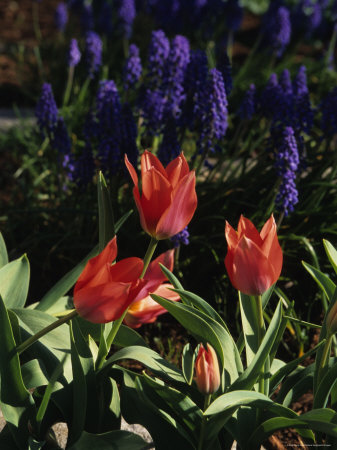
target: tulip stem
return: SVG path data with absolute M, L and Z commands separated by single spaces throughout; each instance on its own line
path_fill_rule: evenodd
M 51 331 L 55 329 L 61 325 L 69 321 L 78 315 L 77 311 L 73 309 L 70 313 L 53 322 L 32 336 L 22 343 L 16 347 L 16 352 L 19 354 L 26 350 L 29 347 L 42 337 Z
M 205 431 L 205 427 L 207 419 L 208 418 L 204 415 L 203 415 L 200 432 L 200 435 L 198 445 L 198 450 L 203 450 L 203 444 Z M 208 407 L 210 403 L 211 399 L 211 395 L 210 394 L 205 396 L 204 404 L 204 408 L 203 411 L 205 411 Z
M 118 319 L 114 321 L 110 332 L 107 338 L 106 342 L 108 351 L 110 350 L 111 345 L 112 345 L 115 338 L 124 319 L 127 313 L 128 309 L 128 307 Z
M 256 304 L 256 310 L 257 328 L 256 333 L 257 331 L 257 336 L 258 348 L 259 348 L 262 342 L 264 334 L 264 321 L 263 316 L 262 299 L 262 295 L 257 295 L 259 296 L 255 296 Z M 264 393 L 264 368 L 262 368 L 262 369 L 259 380 L 259 392 Z
M 152 236 L 147 250 L 143 260 L 144 262 L 142 273 L 141 272 L 140 278 L 143 278 L 145 274 L 153 255 L 155 250 L 158 243 L 158 240 L 153 237 Z
M 329 334 L 331 335 L 328 335 L 326 341 L 324 345 L 322 357 L 321 358 L 319 364 L 317 376 L 317 381 L 316 385 L 318 389 L 318 387 L 320 382 L 323 377 L 322 375 L 325 367 L 327 366 L 329 362 L 329 358 L 331 350 L 331 344 L 333 336 L 333 334 Z

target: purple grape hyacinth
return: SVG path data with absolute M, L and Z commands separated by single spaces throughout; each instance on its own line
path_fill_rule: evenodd
M 299 165 L 299 156 L 297 144 L 293 128 L 291 127 L 285 127 L 281 132 L 278 130 L 274 130 L 275 136 L 274 135 L 276 149 L 275 150 L 275 164 L 278 174 L 281 178 L 281 184 L 275 201 L 277 208 L 287 216 L 294 210 L 294 206 L 298 203 L 298 193 L 295 180 Z
M 81 57 L 81 53 L 79 49 L 77 40 L 75 39 L 71 39 L 69 49 L 68 59 L 68 63 L 69 67 L 75 67 L 80 61 Z
M 57 5 L 54 16 L 54 20 L 56 27 L 59 31 L 63 32 L 65 28 L 68 21 L 68 10 L 67 5 L 63 2 L 61 2 Z
M 291 28 L 290 13 L 289 9 L 284 6 L 278 6 L 278 3 L 274 4 L 272 2 L 268 11 L 265 16 L 263 27 L 266 40 L 272 47 L 277 57 L 281 57 L 287 45 L 289 44 L 291 36 Z
M 174 248 L 178 248 L 181 244 L 187 245 L 191 242 L 189 242 L 189 238 L 190 234 L 189 233 L 187 225 L 182 231 L 175 235 L 170 238 L 171 242 L 172 241 Z
M 86 35 L 85 50 L 85 58 L 87 66 L 87 70 L 89 77 L 93 78 L 98 71 L 102 63 L 102 42 L 98 34 L 90 30 Z
M 252 83 L 249 88 L 246 92 L 242 102 L 239 109 L 238 114 L 241 119 L 247 120 L 251 120 L 256 110 L 256 89 L 255 84 Z
M 124 31 L 124 35 L 129 39 L 132 33 L 133 22 L 136 16 L 135 0 L 121 0 L 121 2 L 119 10 L 119 16 L 121 20 L 123 29 Z
M 311 105 L 308 87 L 307 85 L 306 68 L 303 64 L 299 69 L 294 81 L 293 92 L 294 90 L 294 126 L 296 129 L 300 129 L 308 133 L 309 133 L 313 125 L 314 114 Z
M 162 30 L 152 31 L 152 35 L 148 53 L 148 77 L 152 85 L 158 85 L 158 83 L 162 78 L 164 71 L 165 62 L 169 55 L 170 49 L 170 44 L 168 39 L 165 34 Z
M 42 87 L 41 94 L 36 106 L 35 110 L 35 114 L 37 118 L 37 122 L 41 132 L 44 136 L 44 129 L 49 133 L 53 132 L 57 125 L 58 115 L 58 111 L 57 107 L 53 93 L 51 84 L 45 82 Z
M 141 60 L 139 56 L 139 50 L 137 46 L 132 43 L 129 48 L 129 56 L 126 61 L 123 72 L 124 89 L 127 90 L 133 87 L 139 81 L 142 71 L 142 67 Z

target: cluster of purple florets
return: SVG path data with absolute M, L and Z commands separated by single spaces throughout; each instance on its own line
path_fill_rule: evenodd
M 172 241 L 174 248 L 178 248 L 181 244 L 186 245 L 187 245 L 190 243 L 189 238 L 190 236 L 187 225 L 182 231 L 175 235 L 170 238 L 171 242 Z

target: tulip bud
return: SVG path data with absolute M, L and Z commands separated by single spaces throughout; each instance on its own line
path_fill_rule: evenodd
M 215 351 L 211 345 L 207 344 L 207 351 L 201 343 L 199 350 L 196 360 L 195 367 L 195 380 L 199 391 L 204 394 L 207 395 L 215 393 L 218 389 L 220 385 L 220 373 L 218 359 Z
M 259 233 L 251 221 L 241 216 L 238 225 L 238 231 L 235 231 L 227 222 L 225 232 L 228 248 L 228 252 L 225 259 L 226 268 L 232 285 L 243 293 L 249 295 L 261 295 L 277 281 L 281 272 L 283 260 L 282 250 L 279 244 L 277 234 L 277 226 L 272 215 Z
M 333 334 L 337 332 L 337 300 L 332 306 L 327 315 L 326 319 L 326 323 L 327 333 L 329 334 Z

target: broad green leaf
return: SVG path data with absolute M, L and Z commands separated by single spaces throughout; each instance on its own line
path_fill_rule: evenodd
M 328 401 L 329 396 L 337 380 L 337 362 L 332 367 L 328 369 L 325 375 L 320 382 L 314 396 L 314 403 L 313 408 L 324 408 Z
M 80 437 L 84 429 L 87 409 L 87 386 L 85 374 L 85 368 L 83 368 L 81 359 L 75 342 L 72 323 L 70 322 L 71 359 L 73 375 L 72 392 L 73 390 L 73 419 L 69 429 L 68 446 L 76 442 Z M 87 350 L 83 348 L 86 343 L 80 342 L 79 346 L 85 354 Z M 87 348 L 89 355 L 89 360 L 91 356 L 90 350 Z
M 0 294 L 7 308 L 23 307 L 27 297 L 29 285 L 30 271 L 29 262 L 26 255 L 25 255 L 20 258 L 7 264 L 0 269 Z
M 43 297 L 36 307 L 36 310 L 44 311 L 47 312 L 51 308 L 52 308 L 55 302 L 62 297 L 73 287 L 84 268 L 88 260 L 93 257 L 97 255 L 98 251 L 98 245 L 92 250 L 91 250 L 85 258 L 69 272 L 58 281 Z
M 97 187 L 98 191 L 98 202 L 99 224 L 99 253 L 105 248 L 107 244 L 115 235 L 114 220 L 109 191 L 105 180 L 102 172 L 99 172 L 98 179 Z
M 101 370 L 102 371 L 109 369 L 115 362 L 126 359 L 132 359 L 138 361 L 148 368 L 156 374 L 160 375 L 164 378 L 184 383 L 185 384 L 184 378 L 180 370 L 164 359 L 158 354 L 149 348 L 138 346 L 129 346 L 118 351 L 105 362 Z
M 252 449 L 262 444 L 270 435 L 279 430 L 286 428 L 294 428 L 298 429 L 305 428 L 310 429 L 314 431 L 328 434 L 330 436 L 337 437 L 337 423 L 336 425 L 337 414 L 330 409 L 326 408 L 322 409 L 316 409 L 301 415 L 296 419 L 288 418 L 282 416 L 273 418 L 266 421 L 259 426 L 251 437 L 249 443 Z
M 40 427 L 48 406 L 53 390 L 58 379 L 62 374 L 63 372 L 63 366 L 66 359 L 66 354 L 63 359 L 60 363 L 56 368 L 54 372 L 51 376 L 45 391 L 40 405 L 36 416 L 36 421 L 38 429 L 40 432 Z
M 173 290 L 178 293 L 185 304 L 194 306 L 201 311 L 213 319 L 226 329 L 229 334 L 229 330 L 226 324 L 218 313 L 214 309 L 210 304 L 200 297 L 195 294 L 191 292 L 179 289 Z
M 288 375 L 306 359 L 317 351 L 319 347 L 323 345 L 325 341 L 321 341 L 317 346 L 311 349 L 304 354 L 300 357 L 284 365 L 275 372 L 272 376 L 270 382 L 270 389 L 272 393 L 277 388 L 279 384 L 283 379 L 284 377 Z
M 307 263 L 302 261 L 302 263 L 305 268 L 310 274 L 323 291 L 326 295 L 329 300 L 330 301 L 333 295 L 334 291 L 336 287 L 335 283 L 326 275 L 316 268 Z
M 4 302 L 0 295 L 0 324 L 1 334 L 0 357 L 0 375 L 1 381 L 0 404 L 5 420 L 19 449 L 27 449 L 28 431 L 28 422 L 33 423 L 33 415 L 35 415 L 35 406 L 32 397 L 24 385 L 21 372 L 19 357 L 16 351 L 16 346 L 9 318 Z
M 16 308 L 12 310 L 19 319 L 19 323 L 22 328 L 32 335 L 37 333 L 57 320 L 57 319 L 44 312 L 40 311 L 21 308 Z M 48 347 L 51 347 L 57 350 L 61 350 L 65 351 L 70 350 L 70 345 L 68 333 L 68 324 L 63 324 L 40 338 L 39 341 Z
M 3 238 L 1 231 L 0 234 L 0 269 L 8 263 L 8 256 L 6 247 L 5 242 Z
M 68 449 L 70 450 L 92 450 L 96 449 L 103 450 L 144 450 L 148 448 L 148 444 L 139 436 L 130 432 L 122 430 L 115 431 L 111 431 L 107 433 L 99 434 L 92 434 L 84 431 L 77 442 Z
M 235 412 L 239 407 L 248 406 L 252 408 L 269 409 L 267 410 L 277 415 L 281 414 L 287 417 L 297 417 L 297 414 L 291 410 L 274 402 L 263 394 L 253 391 L 239 390 L 237 391 L 231 392 L 224 394 L 219 397 L 208 407 L 204 413 L 205 416 L 210 416 L 210 420 L 206 423 L 206 436 L 211 440 L 218 434 L 221 429 Z
M 162 264 L 160 262 L 159 266 L 160 264 L 161 269 L 164 274 L 168 279 L 175 289 L 178 289 L 183 290 L 183 287 L 177 277 L 166 267 Z
M 331 264 L 333 268 L 337 275 L 337 251 L 333 245 L 327 240 L 323 239 L 323 242 L 326 253 Z
M 182 371 L 187 384 L 191 385 L 193 380 L 194 369 L 195 361 L 195 353 L 192 348 L 190 343 L 188 343 L 184 346 L 182 354 Z
M 246 8 L 252 12 L 254 14 L 259 15 L 263 14 L 267 11 L 270 1 L 271 0 L 241 0 L 240 2 L 241 6 Z
M 258 380 L 259 376 L 272 347 L 278 332 L 282 319 L 282 304 L 280 300 L 276 309 L 272 319 L 264 337 L 260 346 L 257 352 L 247 368 L 232 385 L 230 388 L 231 391 L 235 390 L 244 389 L 250 390 Z
M 246 363 L 249 367 L 258 350 L 259 346 L 259 337 L 257 331 L 259 327 L 258 322 L 258 314 L 256 302 L 255 298 L 245 294 L 239 292 L 239 299 L 241 318 L 242 326 L 243 330 L 243 334 L 245 342 Z
M 44 366 L 42 362 L 36 359 L 33 359 L 22 365 L 21 368 L 23 381 L 27 389 L 33 389 L 40 386 L 48 385 L 49 381 L 48 379 L 48 375 Z
M 197 445 L 197 442 L 195 439 L 199 437 L 196 432 L 200 427 L 202 420 L 202 411 L 188 396 L 168 386 L 163 382 L 161 380 L 152 378 L 145 374 L 142 380 L 142 384 L 147 383 L 151 389 L 147 390 L 145 388 L 145 393 L 150 397 L 151 390 L 154 390 L 156 393 L 164 403 L 162 404 L 158 404 L 158 408 L 165 410 L 169 414 L 174 417 L 176 421 L 181 423 L 189 434 L 190 436 L 190 441 Z
M 314 366 L 312 365 L 306 367 L 298 366 L 282 383 L 281 389 L 274 400 L 282 404 L 287 407 L 289 406 L 310 389 L 312 389 L 313 381 Z
M 242 370 L 241 360 L 238 351 L 232 338 L 220 324 L 207 315 L 202 312 L 197 310 L 191 306 L 171 301 L 153 294 L 150 296 L 175 317 L 199 342 L 210 343 L 215 350 L 219 358 L 220 371 L 225 370 L 225 384 L 231 384 Z
M 131 373 L 126 369 L 119 367 L 115 370 L 122 373 L 123 377 L 121 384 L 121 400 L 122 414 L 126 421 L 131 424 L 135 423 L 139 423 L 147 429 L 153 438 L 155 448 L 159 450 L 172 450 L 172 448 L 188 450 L 196 449 L 189 443 L 188 434 L 186 438 L 179 431 L 173 418 L 153 404 L 143 391 L 141 386 L 137 379 L 143 379 L 142 375 L 138 375 Z

